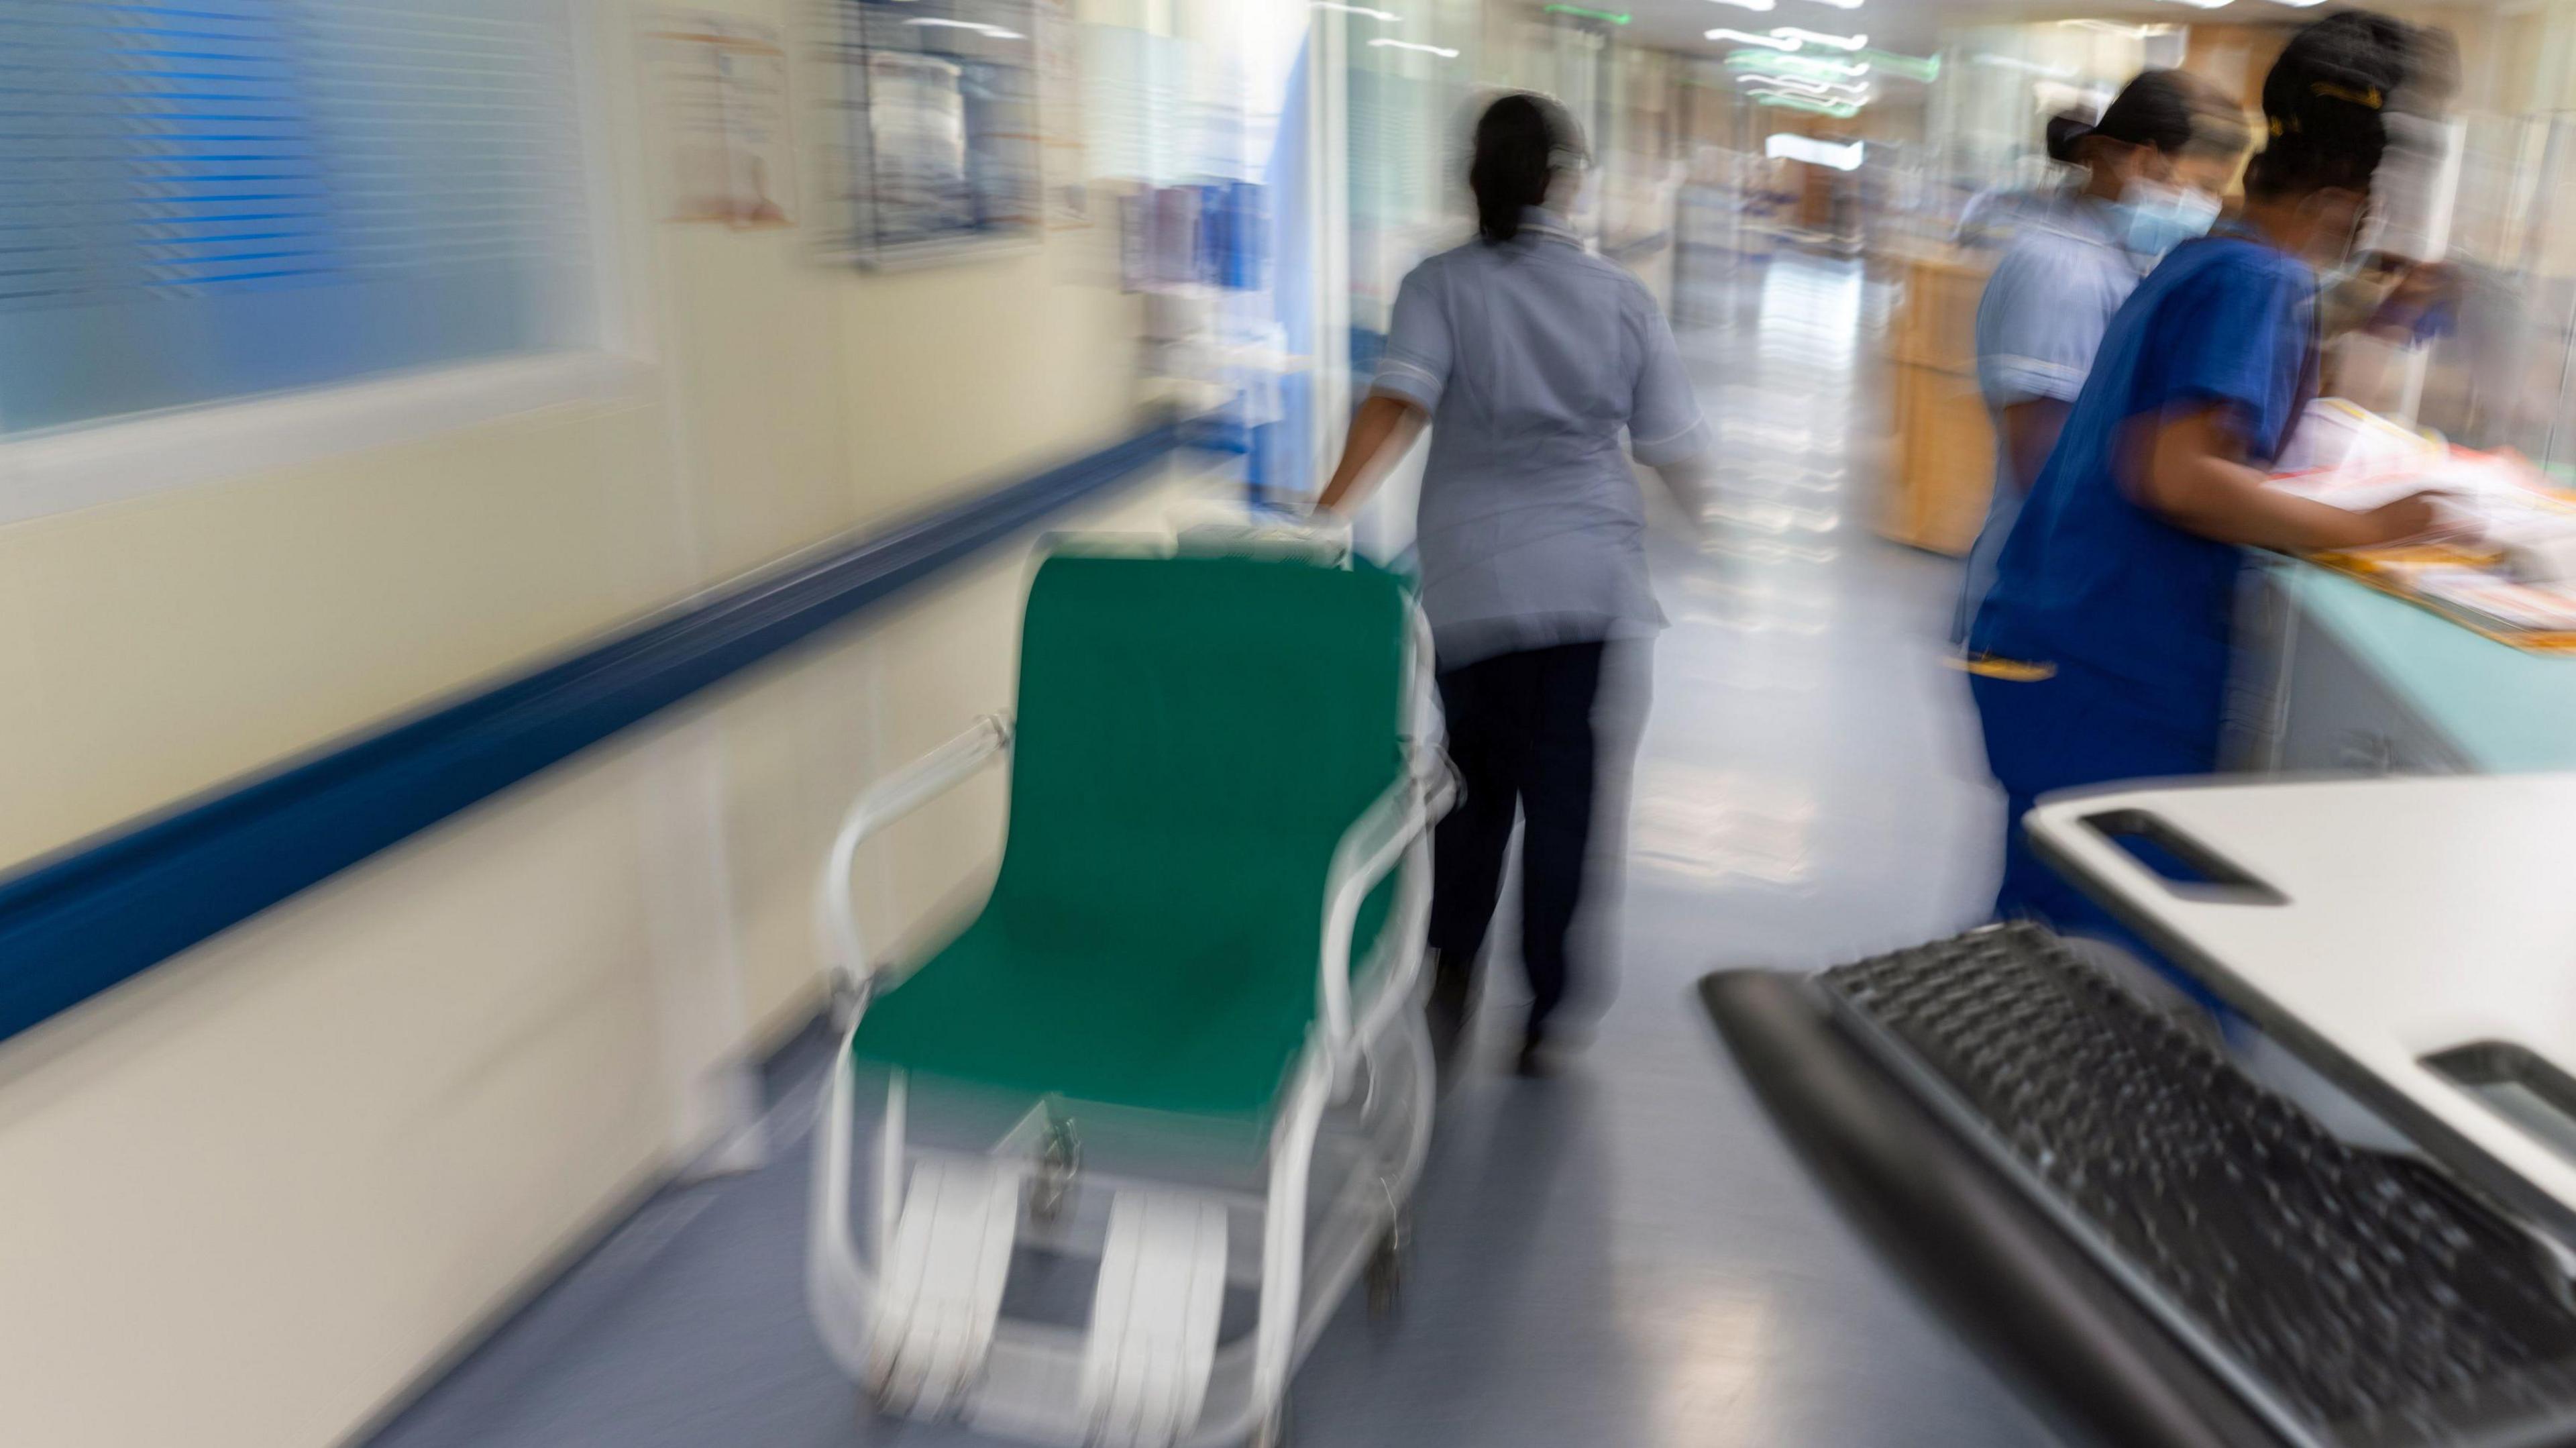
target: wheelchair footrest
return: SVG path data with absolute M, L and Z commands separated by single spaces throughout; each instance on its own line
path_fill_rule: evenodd
M 1132 1191 L 1119 1193 L 1112 1207 L 1081 1378 L 1081 1414 L 1090 1443 L 1105 1448 L 1167 1448 L 1195 1426 L 1205 1399 L 1216 1347 L 1227 1274 L 1227 1213 L 1221 1205 L 1182 1192 Z
M 886 1258 L 873 1324 L 866 1386 L 877 1403 L 890 1413 L 931 1420 L 957 1413 L 980 1376 L 992 1344 L 1020 1216 L 1022 1175 L 1017 1163 L 930 1158 L 915 1163 Z

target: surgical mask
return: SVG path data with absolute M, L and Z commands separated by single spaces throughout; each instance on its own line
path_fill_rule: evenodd
M 2121 219 L 2126 249 L 2144 265 L 2150 265 L 2182 242 L 2206 234 L 2222 211 L 2217 199 L 2197 190 L 2141 180 L 2127 183 L 2116 208 Z

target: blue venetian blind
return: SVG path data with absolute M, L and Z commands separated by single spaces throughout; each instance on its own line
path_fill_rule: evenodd
M 96 0 L 0 0 L 0 430 L 21 431 L 360 378 L 416 367 L 590 344 L 597 326 L 568 18 L 563 0 L 181 0 L 159 5 Z

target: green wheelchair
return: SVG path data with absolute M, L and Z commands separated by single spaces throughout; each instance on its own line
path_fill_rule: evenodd
M 1427 633 L 1402 578 L 1302 546 L 1263 546 L 1247 535 L 1215 548 L 1058 543 L 1035 571 L 1023 618 L 1016 721 L 992 717 L 859 795 L 828 857 L 819 902 L 843 1036 L 818 1126 L 809 1245 L 808 1302 L 824 1343 L 879 1411 L 1031 1442 L 1136 1448 L 1280 1441 L 1288 1380 L 1336 1306 L 1365 1272 L 1374 1303 L 1393 1294 L 1409 1199 L 1428 1148 L 1435 1091 L 1418 993 L 1429 888 L 1429 830 L 1452 794 L 1432 701 Z M 850 900 L 855 851 L 874 833 L 1007 755 L 1010 797 L 1006 844 L 988 898 L 965 929 L 901 979 L 870 964 Z M 1001 1104 L 990 1133 L 951 1149 L 908 1140 L 908 1102 L 934 1087 Z M 1097 1260 L 1086 1306 L 1024 1312 L 1016 1281 Z M 852 1210 L 862 1090 L 883 1095 L 865 1212 Z M 1174 1146 L 1117 1170 L 1092 1145 L 1109 1124 Z M 1194 1144 L 1231 1140 L 1235 1161 L 1210 1167 Z

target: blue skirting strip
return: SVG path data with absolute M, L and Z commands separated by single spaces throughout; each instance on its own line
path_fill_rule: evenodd
M 120 827 L 0 879 L 0 1041 L 44 1021 L 378 852 L 928 577 L 1169 455 L 1181 440 L 1178 424 L 1165 424 L 1063 467 L 770 572 L 635 626 L 594 647 L 397 722 L 338 741 L 301 762 L 219 788 L 168 812 Z

